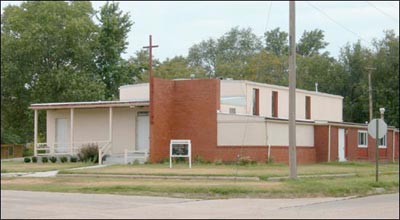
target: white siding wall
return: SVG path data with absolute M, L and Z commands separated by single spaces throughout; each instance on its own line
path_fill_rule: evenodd
M 255 116 L 232 115 L 228 114 L 220 113 L 217 116 L 217 133 L 218 145 L 227 146 L 239 146 L 243 145 L 248 146 L 265 146 L 269 144 L 273 146 L 288 146 L 288 125 L 287 121 L 271 121 L 265 122 L 264 118 Z M 305 146 L 314 147 L 314 129 L 313 124 L 296 124 L 296 146 Z
M 91 109 L 74 109 L 74 142 L 84 142 L 109 141 L 109 108 L 95 108 Z M 113 108 L 113 144 L 112 153 L 123 153 L 125 148 L 129 150 L 134 150 L 136 145 L 135 141 L 136 135 L 136 117 L 137 109 L 125 108 Z M 66 118 L 68 122 L 67 135 L 68 142 L 70 135 L 70 109 L 63 109 L 61 110 L 47 110 L 47 143 L 52 146 L 54 144 L 55 136 L 55 118 Z M 145 111 L 149 108 L 144 108 L 139 111 Z
M 253 102 L 252 96 L 254 87 L 255 88 L 259 89 L 259 110 L 260 116 L 272 117 L 272 91 L 278 91 L 278 118 L 288 118 L 288 88 L 286 87 L 257 83 L 247 81 L 221 80 L 221 112 L 228 113 L 230 107 L 235 107 L 229 104 L 225 104 L 222 100 L 224 97 L 235 96 L 245 96 L 246 103 L 242 106 L 236 106 L 236 112 L 239 114 L 252 114 Z M 311 120 L 325 120 L 341 122 L 343 121 L 342 116 L 342 105 L 343 97 L 324 93 L 319 93 L 296 89 L 296 119 L 305 119 L 305 96 L 311 96 Z
M 143 84 L 139 84 L 122 86 L 119 89 L 120 97 L 120 101 L 137 100 L 149 100 L 149 84 L 147 83 L 141 83 Z

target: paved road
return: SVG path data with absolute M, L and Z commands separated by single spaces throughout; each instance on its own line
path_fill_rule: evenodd
M 380 218 L 388 218 L 399 219 L 399 194 L 380 195 L 361 198 L 313 198 L 291 199 L 237 199 L 215 200 L 201 200 L 155 197 L 88 194 L 37 192 L 1 190 L 1 218 L 62 218 L 66 219 L 85 218 L 107 219 L 112 218 L 159 218 L 163 219 L 172 218 L 254 218 L 367 218 L 375 219 Z

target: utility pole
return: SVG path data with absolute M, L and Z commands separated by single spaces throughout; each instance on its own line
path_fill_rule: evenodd
M 295 36 L 296 38 L 295 31 L 295 1 L 290 1 L 289 4 L 289 64 L 289 158 L 290 174 L 290 178 L 294 179 L 297 178 L 296 150 L 296 90 L 296 47 Z
M 372 97 L 372 93 L 371 76 L 371 72 L 372 70 L 376 70 L 376 68 L 366 67 L 365 69 L 369 70 L 368 71 L 368 82 L 369 90 L 368 88 L 369 92 L 369 121 L 372 121 L 373 117 L 373 108 Z

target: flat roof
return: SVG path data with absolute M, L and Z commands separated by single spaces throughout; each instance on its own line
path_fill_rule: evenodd
M 149 101 L 141 100 L 132 100 L 130 101 L 103 101 L 81 102 L 74 102 L 52 103 L 35 103 L 30 105 L 29 109 L 54 109 L 73 108 L 92 108 L 113 107 L 120 107 L 141 106 L 149 106 Z

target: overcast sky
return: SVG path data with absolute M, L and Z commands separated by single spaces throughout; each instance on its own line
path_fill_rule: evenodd
M 235 26 L 242 28 L 250 27 L 257 36 L 262 37 L 265 31 L 269 31 L 278 27 L 282 30 L 288 32 L 289 28 L 289 1 L 247 1 L 243 2 L 237 1 L 230 2 L 226 1 L 219 2 L 215 1 L 195 1 L 182 2 L 164 1 L 160 2 L 156 1 L 123 1 L 118 3 L 122 10 L 129 13 L 134 24 L 128 37 L 129 46 L 123 57 L 127 58 L 134 56 L 135 52 L 148 44 L 148 38 L 151 33 L 154 44 L 158 44 L 159 48 L 154 49 L 153 55 L 162 61 L 180 55 L 186 56 L 190 47 L 195 44 L 210 38 L 218 38 Z M 305 30 L 309 31 L 317 28 L 324 31 L 325 39 L 329 44 L 326 49 L 336 59 L 341 49 L 347 42 L 355 43 L 359 38 L 364 45 L 369 45 L 373 38 L 383 38 L 383 30 L 393 29 L 398 36 L 399 32 L 399 1 L 342 1 L 320 2 L 316 1 L 310 2 L 302 1 L 296 3 L 296 36 L 297 42 Z M 103 1 L 92 1 L 93 6 L 97 11 L 105 2 Z M 22 2 L 13 2 L 1 1 L 1 8 L 10 4 L 18 5 Z

